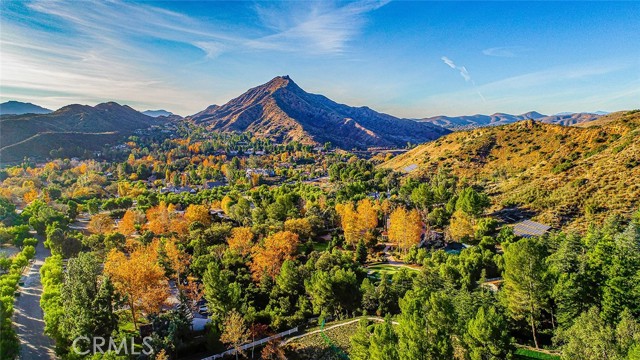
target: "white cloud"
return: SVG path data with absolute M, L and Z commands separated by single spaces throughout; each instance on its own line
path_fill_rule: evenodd
M 58 1 L 36 0 L 22 5 L 26 10 L 3 9 L 0 37 L 3 98 L 22 98 L 31 96 L 30 100 L 54 108 L 70 102 L 92 103 L 107 100 L 113 100 L 145 107 L 163 107 L 186 114 L 209 102 L 208 95 L 186 84 L 184 78 L 175 75 L 180 69 L 178 57 L 185 56 L 185 62 L 196 64 L 215 59 L 224 53 L 256 51 L 296 52 L 302 54 L 339 54 L 346 51 L 350 43 L 362 30 L 367 12 L 377 9 L 386 3 L 367 1 L 338 5 L 321 2 L 313 3 L 283 4 L 281 8 L 255 8 L 262 22 L 252 25 L 243 25 L 219 21 L 214 18 L 201 19 L 147 4 L 119 0 L 97 1 Z M 185 55 L 179 49 L 166 54 L 166 49 L 154 44 L 174 44 L 185 49 L 191 47 L 202 52 L 201 58 Z
M 275 33 L 253 40 L 248 41 L 245 45 L 257 49 L 265 49 L 292 52 L 303 52 L 307 54 L 338 54 L 344 52 L 349 42 L 353 40 L 359 33 L 365 22 L 364 15 L 385 5 L 389 1 L 362 1 L 340 6 L 336 6 L 327 2 L 299 3 L 307 6 L 294 8 L 287 2 L 284 9 L 276 4 L 269 7 L 262 5 L 256 6 L 256 10 L 263 24 L 267 27 L 275 31 Z
M 504 46 L 502 47 L 495 47 L 484 49 L 482 52 L 484 55 L 496 57 L 505 57 L 509 58 L 516 57 L 521 53 L 530 50 L 522 46 Z
M 465 82 L 471 83 L 474 88 L 475 89 L 477 94 L 482 100 L 484 102 L 486 101 L 484 97 L 480 91 L 478 90 L 476 85 L 465 66 L 457 66 L 452 60 L 445 56 L 442 56 L 441 59 L 443 62 L 451 68 L 458 71 L 463 78 L 464 78 Z

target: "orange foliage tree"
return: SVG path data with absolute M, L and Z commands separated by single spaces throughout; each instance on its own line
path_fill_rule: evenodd
M 125 213 L 123 217 L 118 224 L 117 231 L 125 236 L 129 236 L 136 232 L 136 225 L 141 224 L 144 215 L 135 211 L 129 208 Z
M 356 207 L 351 203 L 337 205 L 336 210 L 340 216 L 341 220 L 341 224 L 344 232 L 345 240 L 349 245 L 354 246 L 362 239 L 368 240 L 371 235 L 371 231 L 375 229 L 378 223 L 378 211 L 372 202 L 367 198 L 359 201 Z
M 104 270 L 110 277 L 119 293 L 125 296 L 131 311 L 135 328 L 137 329 L 137 316 L 139 311 L 149 314 L 158 313 L 169 296 L 169 286 L 164 270 L 158 262 L 158 246 L 155 242 L 147 246 L 140 246 L 131 252 L 128 257 L 124 253 L 114 249 L 110 251 L 107 257 Z
M 208 227 L 211 223 L 211 218 L 208 207 L 204 205 L 197 205 L 193 204 L 188 206 L 185 212 L 185 217 L 188 223 L 199 222 Z
M 88 230 L 93 233 L 100 234 L 104 234 L 112 231 L 114 226 L 114 222 L 108 214 L 95 214 L 91 219 L 88 225 Z
M 181 237 L 186 235 L 188 232 L 188 223 L 183 216 L 175 212 L 175 207 L 172 203 L 167 206 L 163 201 L 160 204 L 147 210 L 146 215 L 148 222 L 146 228 L 156 234 L 162 234 L 173 233 Z
M 249 227 L 238 227 L 232 229 L 231 236 L 227 240 L 230 249 L 237 251 L 243 255 L 243 256 L 249 254 L 253 245 L 253 241 L 254 235 Z
M 420 242 L 422 231 L 422 222 L 419 212 L 415 209 L 408 211 L 403 207 L 397 207 L 391 214 L 388 235 L 390 241 L 397 243 L 398 247 L 404 251 L 408 250 L 411 246 L 416 245 Z
M 277 276 L 284 261 L 293 258 L 297 248 L 299 241 L 298 235 L 288 231 L 283 231 L 274 234 L 266 238 L 263 244 L 255 246 L 252 250 L 253 258 L 250 267 L 254 280 L 260 281 L 264 274 L 273 278 Z
M 181 285 L 180 279 L 180 275 L 185 273 L 188 269 L 189 265 L 191 261 L 191 256 L 187 253 L 178 247 L 175 239 L 172 239 L 165 241 L 164 248 L 166 257 L 171 268 L 175 272 L 177 283 Z

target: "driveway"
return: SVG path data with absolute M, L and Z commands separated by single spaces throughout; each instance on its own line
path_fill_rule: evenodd
M 21 279 L 24 285 L 18 288 L 20 295 L 16 300 L 14 308 L 13 322 L 20 342 L 20 352 L 19 359 L 24 360 L 45 360 L 56 359 L 55 355 L 53 351 L 54 343 L 48 336 L 44 335 L 44 327 L 43 312 L 40 306 L 40 300 L 42 292 L 42 286 L 39 272 L 45 258 L 50 256 L 50 251 L 44 247 L 43 243 L 44 239 L 40 236 L 35 235 L 39 241 L 36 247 L 36 254 L 33 262 L 26 270 Z

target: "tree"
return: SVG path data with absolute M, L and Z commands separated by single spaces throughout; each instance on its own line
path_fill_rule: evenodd
M 504 286 L 503 290 L 505 305 L 514 320 L 528 319 L 534 343 L 537 349 L 538 345 L 536 322 L 547 301 L 548 287 L 546 281 L 546 268 L 545 259 L 547 254 L 546 247 L 536 238 L 525 238 L 515 243 L 509 244 L 504 250 Z
M 220 338 L 220 341 L 228 345 L 235 350 L 236 359 L 238 360 L 239 354 L 243 354 L 241 346 L 248 341 L 249 335 L 243 319 L 242 315 L 233 309 L 224 320 L 223 332 Z
M 450 221 L 449 232 L 450 237 L 455 241 L 462 242 L 467 241 L 473 238 L 475 233 L 474 224 L 474 218 L 461 210 L 457 210 L 452 216 Z
M 136 232 L 136 215 L 133 209 L 128 209 L 125 213 L 122 218 L 118 224 L 117 231 L 122 234 L 126 236 L 130 236 Z
M 253 258 L 250 266 L 254 280 L 259 281 L 265 273 L 273 279 L 279 272 L 281 266 L 285 260 L 293 258 L 297 248 L 299 240 L 297 235 L 289 231 L 283 231 L 267 237 L 262 245 L 256 245 L 252 250 Z
M 298 219 L 289 219 L 284 222 L 284 231 L 290 231 L 296 234 L 301 238 L 307 240 L 311 238 L 313 234 L 312 226 L 308 218 L 302 218 Z
M 188 269 L 189 265 L 191 261 L 191 256 L 183 250 L 179 249 L 177 243 L 174 238 L 166 241 L 164 245 L 165 254 L 170 265 L 172 270 L 175 272 L 177 283 L 181 285 L 181 280 L 180 275 L 185 273 Z
M 274 339 L 267 342 L 261 353 L 261 360 L 285 360 L 287 359 L 278 339 Z
M 479 217 L 484 211 L 491 203 L 487 195 L 476 191 L 471 187 L 466 187 L 459 193 L 458 198 L 455 205 L 456 210 L 464 211 L 463 212 L 474 217 Z
M 185 218 L 189 224 L 196 222 L 200 222 L 207 227 L 211 224 L 211 216 L 208 207 L 204 205 L 197 205 L 193 204 L 188 206 L 185 212 Z
M 510 358 L 513 351 L 510 338 L 508 332 L 508 324 L 505 318 L 497 311 L 495 307 L 480 307 L 475 316 L 468 322 L 465 340 L 469 348 L 469 353 L 471 360 L 500 360 Z
M 414 209 L 408 212 L 404 207 L 398 207 L 391 213 L 390 220 L 390 225 L 388 233 L 389 240 L 396 243 L 398 247 L 406 251 L 413 246 L 419 244 L 422 233 L 422 222 L 418 211 Z
M 423 298 L 410 290 L 400 302 L 401 311 L 398 321 L 397 332 L 399 340 L 398 347 L 399 359 L 404 360 L 411 360 L 430 359 L 429 354 L 429 343 L 430 339 L 427 333 L 427 324 L 425 302 Z
M 363 239 L 361 239 L 358 243 L 354 256 L 355 256 L 355 260 L 362 264 L 364 264 L 367 260 L 367 249 Z
M 390 317 L 388 315 L 383 323 L 375 325 L 373 333 L 370 338 L 370 347 L 369 351 L 371 360 L 399 360 L 397 344 L 398 340 L 393 328 Z
M 104 234 L 113 230 L 114 226 L 114 222 L 108 214 L 95 214 L 91 219 L 88 225 L 88 230 L 95 234 Z
M 158 313 L 169 295 L 168 281 L 161 266 L 158 262 L 157 242 L 146 246 L 140 246 L 130 253 L 128 257 L 123 252 L 113 249 L 108 253 L 104 268 L 105 273 L 109 275 L 118 291 L 127 297 L 127 301 L 132 314 L 134 325 L 137 330 L 137 317 L 139 309 L 148 314 Z
M 241 293 L 240 284 L 231 281 L 229 272 L 222 270 L 220 264 L 215 261 L 209 263 L 203 276 L 204 294 L 207 301 L 209 311 L 211 312 L 211 318 L 215 320 L 221 319 L 233 309 L 239 307 Z
M 579 316 L 568 330 L 560 333 L 560 337 L 564 344 L 562 347 L 562 359 L 570 360 L 581 359 L 620 359 L 616 348 L 615 339 L 615 333 L 613 329 L 604 323 L 597 308 L 594 307 Z
M 96 337 L 108 337 L 117 327 L 117 317 L 113 311 L 113 304 L 115 300 L 115 293 L 110 281 L 107 277 L 102 276 L 101 263 L 94 254 L 82 252 L 75 258 L 70 259 L 66 268 L 65 277 L 61 292 L 62 303 L 65 316 L 61 318 L 61 324 L 62 332 L 68 340 L 72 340 L 79 336 Z
M 250 253 L 253 246 L 254 245 L 253 240 L 254 236 L 250 227 L 239 227 L 231 229 L 231 236 L 227 240 L 230 249 L 237 251 L 244 256 Z
M 361 319 L 358 323 L 358 327 L 355 333 L 351 336 L 349 340 L 351 346 L 349 354 L 351 360 L 369 360 L 370 334 L 368 328 L 368 321 L 365 319 Z

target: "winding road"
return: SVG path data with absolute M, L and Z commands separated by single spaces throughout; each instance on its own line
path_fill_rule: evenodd
M 19 359 L 24 360 L 47 360 L 56 359 L 55 354 L 53 350 L 54 344 L 50 338 L 44 334 L 44 327 L 43 312 L 40 306 L 40 300 L 42 292 L 42 287 L 40 275 L 40 269 L 44 263 L 44 259 L 50 256 L 50 251 L 44 247 L 43 243 L 44 239 L 38 235 L 34 235 L 38 240 L 34 261 L 28 266 L 21 279 L 24 284 L 18 288 L 20 295 L 16 300 L 14 308 L 13 322 L 20 342 L 20 350 Z

